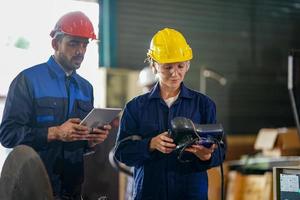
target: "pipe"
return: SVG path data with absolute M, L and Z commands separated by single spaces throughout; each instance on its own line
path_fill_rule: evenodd
M 210 69 L 205 68 L 201 68 L 200 71 L 200 92 L 206 94 L 206 79 L 209 78 L 210 78 L 216 81 L 222 86 L 226 85 L 227 81 L 227 79 L 223 76 L 215 71 L 214 71 Z

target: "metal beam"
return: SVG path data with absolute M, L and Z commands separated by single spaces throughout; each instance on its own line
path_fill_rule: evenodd
M 116 1 L 114 0 L 99 0 L 99 11 L 100 9 L 99 15 L 100 19 L 99 20 L 99 36 L 100 40 L 99 47 L 99 66 L 110 67 L 116 67 L 116 48 L 117 50 L 116 43 Z

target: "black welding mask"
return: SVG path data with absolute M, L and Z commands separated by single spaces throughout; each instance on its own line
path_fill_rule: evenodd
M 190 119 L 183 117 L 177 117 L 172 120 L 171 121 L 171 128 L 169 129 L 169 133 L 170 137 L 174 140 L 174 142 L 176 145 L 176 149 L 180 149 L 188 147 L 193 144 L 199 144 L 204 146 L 208 148 L 213 144 L 217 144 L 221 142 L 222 142 L 223 136 L 223 128 L 221 124 L 194 124 Z
M 182 117 L 177 117 L 172 120 L 171 121 L 171 128 L 169 129 L 169 133 L 170 137 L 174 140 L 174 142 L 176 145 L 176 149 L 179 149 L 185 146 L 189 146 L 196 142 L 198 137 L 197 136 L 195 133 L 194 129 L 194 125 L 192 121 L 186 118 Z

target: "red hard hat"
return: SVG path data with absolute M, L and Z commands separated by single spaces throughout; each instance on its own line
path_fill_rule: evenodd
M 83 13 L 79 11 L 74 11 L 76 12 L 70 12 L 64 15 L 59 19 L 54 28 L 51 32 L 50 35 L 52 38 L 55 37 L 56 33 L 64 33 L 72 36 L 76 36 L 86 38 L 96 39 L 96 35 L 95 35 L 93 26 L 89 18 Z

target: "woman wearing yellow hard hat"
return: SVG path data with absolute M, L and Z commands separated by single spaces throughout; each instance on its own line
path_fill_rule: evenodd
M 207 199 L 208 183 L 206 170 L 223 162 L 225 155 L 225 148 L 224 144 L 219 147 L 222 159 L 220 159 L 219 154 L 215 153 L 216 145 L 208 147 L 196 144 L 185 149 L 185 156 L 191 161 L 183 163 L 178 160 L 178 152 L 173 140 L 167 132 L 170 128 L 172 119 L 179 116 L 191 119 L 194 123 L 201 124 L 216 123 L 216 110 L 215 103 L 208 97 L 198 92 L 191 90 L 184 85 L 183 81 L 190 65 L 190 61 L 193 57 L 192 50 L 181 33 L 174 29 L 166 28 L 156 33 L 153 37 L 147 54 L 150 65 L 153 71 L 158 77 L 158 82 L 150 92 L 139 96 L 130 101 L 126 106 L 122 117 L 115 152 L 115 157 L 120 161 L 130 166 L 134 166 L 134 186 L 133 199 L 138 200 L 143 200 L 147 199 L 156 200 L 172 200 Z

